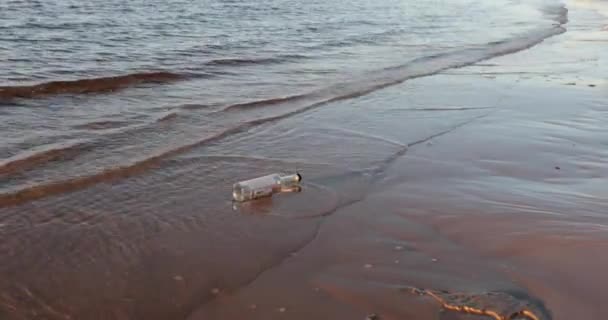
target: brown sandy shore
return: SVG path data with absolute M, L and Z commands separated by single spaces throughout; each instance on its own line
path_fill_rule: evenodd
M 0 208 L 0 319 L 366 319 L 557 319 L 608 319 L 606 270 L 608 266 L 608 95 L 606 46 L 608 37 L 604 24 L 581 23 L 576 10 L 571 11 L 567 32 L 528 50 L 473 66 L 418 79 L 272 123 L 154 164 L 153 171 L 88 186 L 84 189 Z M 255 173 L 300 168 L 306 182 L 302 193 L 282 195 L 233 208 L 228 198 L 231 183 Z

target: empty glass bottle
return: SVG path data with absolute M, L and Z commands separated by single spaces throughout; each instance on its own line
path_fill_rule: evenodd
M 292 191 L 299 186 L 302 176 L 298 173 L 290 174 L 285 175 L 277 174 L 273 174 L 249 180 L 236 183 L 233 186 L 233 199 L 236 201 L 241 202 L 269 196 L 275 193 L 278 193 L 284 191 Z

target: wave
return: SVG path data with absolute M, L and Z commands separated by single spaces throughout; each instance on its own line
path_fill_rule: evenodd
M 560 25 L 541 30 L 513 39 L 491 42 L 482 47 L 437 54 L 415 59 L 403 65 L 390 67 L 369 75 L 361 80 L 352 81 L 307 93 L 278 98 L 266 99 L 226 106 L 222 111 L 232 111 L 258 107 L 264 107 L 289 104 L 304 100 L 314 106 L 342 100 L 355 98 L 411 79 L 433 75 L 446 70 L 460 68 L 497 57 L 514 53 L 528 49 L 542 42 L 547 38 L 564 33 L 566 29 Z
M 60 160 L 76 156 L 80 152 L 86 147 L 86 143 L 82 141 L 77 141 L 69 143 L 61 143 L 63 144 L 45 146 L 5 160 L 0 163 L 0 175 L 9 175 L 32 168 L 42 163 Z
M 209 61 L 204 65 L 211 66 L 241 66 L 248 65 L 267 64 L 271 64 L 280 62 L 280 59 L 276 58 L 256 58 L 258 59 L 252 58 L 251 59 L 245 58 L 224 58 L 222 59 L 218 59 Z
M 130 177 L 144 172 L 149 169 L 157 167 L 162 160 L 188 151 L 196 147 L 216 142 L 231 135 L 243 132 L 253 127 L 266 123 L 276 121 L 317 108 L 331 102 L 358 97 L 389 86 L 401 83 L 409 79 L 433 75 L 448 69 L 463 67 L 496 57 L 522 51 L 540 43 L 548 38 L 562 33 L 567 30 L 559 25 L 505 41 L 493 42 L 484 46 L 420 58 L 403 65 L 381 70 L 361 80 L 345 83 L 305 94 L 249 102 L 226 106 L 221 112 L 240 112 L 261 107 L 283 105 L 298 102 L 297 108 L 286 108 L 285 112 L 242 122 L 238 125 L 205 138 L 161 153 L 127 165 L 107 169 L 96 174 L 29 187 L 10 193 L 0 194 L 0 207 L 14 205 L 49 196 L 78 190 L 101 182 Z M 567 10 L 562 10 L 563 14 L 567 14 Z
M 224 108 L 222 111 L 226 111 L 244 109 L 265 106 L 269 106 L 302 100 L 313 96 L 313 94 L 302 94 L 298 95 L 294 95 L 285 97 L 266 99 L 254 101 L 235 104 L 230 105 Z
M 111 92 L 146 83 L 166 83 L 176 81 L 184 78 L 184 75 L 168 72 L 150 72 L 146 73 L 135 73 L 118 76 L 59 81 L 52 81 L 33 85 L 23 86 L 4 86 L 0 87 L 0 101 L 4 100 L 9 101 L 18 98 L 26 98 L 30 99 L 63 94 L 85 94 Z
M 301 55 L 294 54 L 290 55 L 282 55 L 275 57 L 249 58 L 222 58 L 209 61 L 204 64 L 210 66 L 238 66 L 257 65 L 261 65 L 276 64 L 295 60 L 307 58 L 307 56 Z
M 217 105 L 209 104 L 184 104 L 173 108 L 176 108 L 184 110 L 195 110 L 206 109 L 211 108 L 216 106 Z
M 160 117 L 155 121 L 158 123 L 162 122 L 166 122 L 170 120 L 172 120 L 178 117 L 178 113 L 174 112 L 172 112 L 167 114 L 166 114 L 161 117 Z
M 23 188 L 19 190 L 12 192 L 0 194 L 0 208 L 4 207 L 11 206 L 54 195 L 76 191 L 99 183 L 131 177 L 145 172 L 149 169 L 158 167 L 163 160 L 184 153 L 197 147 L 213 143 L 232 135 L 243 132 L 251 128 L 262 124 L 279 120 L 306 111 L 303 109 L 270 117 L 252 120 L 224 130 L 197 141 L 174 148 L 126 165 L 106 169 L 94 174 L 60 181 L 56 181 Z
M 108 120 L 104 121 L 98 121 L 90 122 L 74 126 L 75 129 L 96 130 L 98 130 L 113 129 L 123 127 L 128 125 L 130 124 L 126 121 L 121 121 Z
M 149 169 L 156 167 L 160 162 L 166 158 L 180 154 L 199 146 L 214 142 L 233 134 L 244 131 L 252 125 L 250 122 L 228 129 L 195 142 L 178 147 L 123 166 L 109 168 L 92 175 L 77 177 L 70 179 L 31 186 L 9 193 L 0 194 L 0 208 L 19 204 L 49 196 L 71 192 L 103 182 L 127 178 L 144 172 Z
M 403 111 L 419 111 L 423 112 L 428 111 L 463 111 L 474 110 L 478 110 L 493 109 L 490 107 L 432 107 L 428 108 L 417 108 L 403 109 Z
M 555 22 L 556 24 L 561 25 L 566 24 L 568 21 L 568 11 L 566 7 L 562 5 L 547 5 L 540 8 L 541 13 L 545 15 L 547 17 Z
M 312 50 L 321 50 L 331 48 L 340 48 L 355 45 L 371 45 L 386 41 L 392 37 L 401 34 L 408 32 L 406 30 L 396 29 L 390 29 L 381 32 L 377 32 L 358 34 L 351 35 L 341 39 L 331 40 L 309 46 L 308 45 L 307 49 Z M 368 22 L 363 24 L 370 24 Z

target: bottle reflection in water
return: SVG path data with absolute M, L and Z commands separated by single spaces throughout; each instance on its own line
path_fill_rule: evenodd
M 264 197 L 272 196 L 274 193 L 287 192 L 296 192 L 301 190 L 299 184 L 303 177 L 298 173 L 286 175 L 273 174 L 245 181 L 239 182 L 233 185 L 233 198 L 235 201 L 242 202 Z

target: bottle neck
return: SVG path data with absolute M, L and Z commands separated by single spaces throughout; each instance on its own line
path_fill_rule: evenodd
M 285 175 L 280 177 L 280 181 L 282 185 L 286 185 L 297 184 L 302 180 L 302 176 L 298 173 L 294 173 L 296 174 Z

